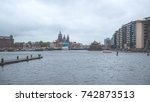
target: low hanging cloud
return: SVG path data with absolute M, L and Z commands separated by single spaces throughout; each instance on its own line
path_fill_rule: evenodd
M 14 35 L 15 41 L 37 41 L 41 40 L 46 41 L 53 41 L 57 39 L 57 35 L 60 29 L 63 34 L 69 34 L 72 41 L 82 42 L 85 43 L 89 43 L 93 41 L 93 40 L 100 41 L 103 43 L 103 39 L 107 37 L 111 37 L 114 32 L 122 25 L 129 22 L 133 20 L 142 19 L 149 16 L 150 8 L 149 0 L 119 0 L 121 1 L 115 0 L 60 0 L 0 0 L 0 35 L 10 35 L 10 34 Z

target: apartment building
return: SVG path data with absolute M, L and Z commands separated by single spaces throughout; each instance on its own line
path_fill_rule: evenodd
M 150 50 L 150 17 L 146 18 L 144 20 L 140 20 L 132 21 L 126 24 L 125 24 L 115 32 L 116 40 L 116 48 L 123 49 L 147 49 L 149 48 Z

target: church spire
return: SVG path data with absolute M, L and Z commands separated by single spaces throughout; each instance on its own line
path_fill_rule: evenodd
M 62 35 L 60 30 L 59 33 L 60 34 Z
M 69 35 L 67 35 L 67 37 L 66 41 L 69 42 Z
M 65 43 L 66 39 L 65 35 L 64 34 L 63 40 Z

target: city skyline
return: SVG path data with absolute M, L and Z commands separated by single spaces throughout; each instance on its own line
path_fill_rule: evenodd
M 4 1 L 0 0 L 0 13 L 1 11 L 0 18 L 0 34 L 4 36 L 13 35 L 16 42 L 25 41 L 23 42 L 32 41 L 41 41 L 39 40 L 48 41 L 54 41 L 60 29 L 65 35 L 71 35 L 71 41 L 75 41 L 80 42 L 85 44 L 89 44 L 95 40 L 99 42 L 103 43 L 104 39 L 112 36 L 116 29 L 117 29 L 122 25 L 128 22 L 144 18 L 149 16 L 150 5 L 148 0 L 120 0 L 122 1 L 114 0 L 95 0 L 91 1 L 87 0 L 78 0 L 74 1 L 64 0 L 62 1 L 54 0 L 6 0 Z

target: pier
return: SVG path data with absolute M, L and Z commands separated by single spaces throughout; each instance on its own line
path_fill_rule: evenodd
M 26 62 L 33 60 L 40 59 L 44 58 L 39 54 L 38 56 L 34 57 L 32 55 L 28 56 L 25 57 L 27 58 L 19 58 L 19 56 L 16 57 L 16 59 L 10 60 L 5 60 L 3 57 L 0 62 L 0 66 L 9 65 L 7 64 L 12 64 L 22 62 L 28 61 Z

